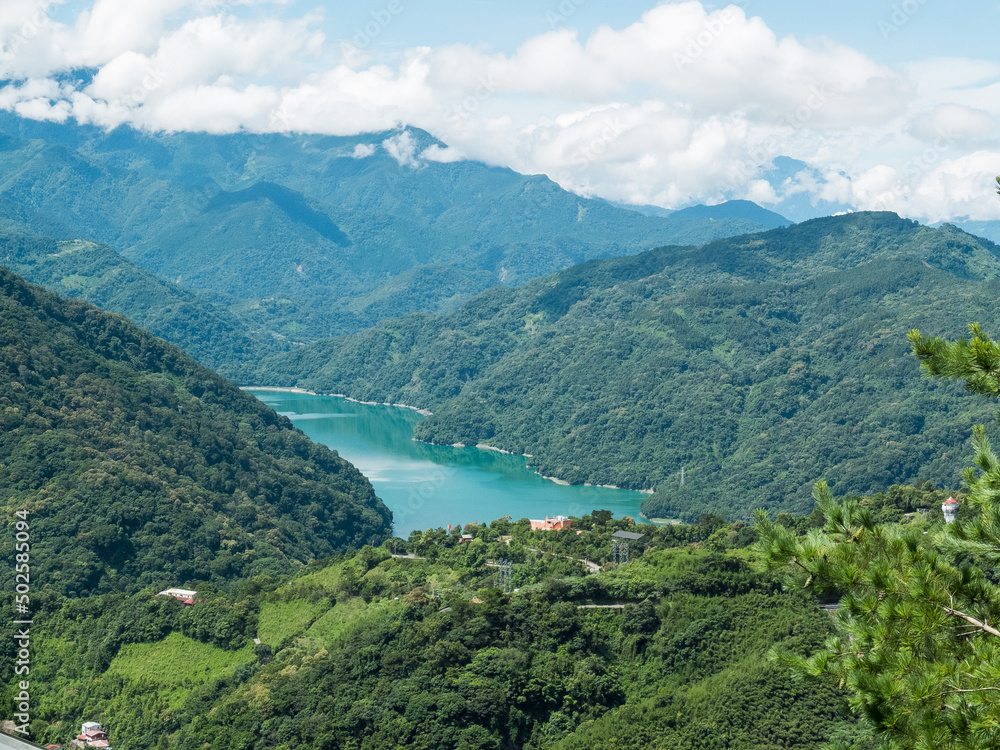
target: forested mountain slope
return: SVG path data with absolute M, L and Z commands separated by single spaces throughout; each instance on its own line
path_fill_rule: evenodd
M 77 595 L 199 580 L 223 583 L 260 572 L 287 573 L 316 558 L 383 540 L 388 535 L 391 516 L 360 472 L 327 448 L 310 443 L 292 424 L 182 352 L 124 319 L 75 300 L 63 300 L 0 267 L 0 496 L 10 519 L 15 508 L 30 511 L 32 578 L 49 591 Z M 0 542 L 3 555 L 12 560 L 12 533 Z M 14 574 L 11 565 L 1 575 L 8 582 Z
M 202 748 L 331 748 L 469 750 L 600 748 L 606 750 L 702 749 L 709 748 L 809 750 L 835 738 L 845 750 L 871 750 L 863 728 L 847 711 L 844 696 L 831 681 L 800 681 L 765 656 L 773 644 L 804 654 L 817 649 L 830 634 L 832 621 L 810 596 L 784 592 L 773 577 L 754 573 L 745 560 L 753 529 L 712 517 L 694 526 L 639 527 L 597 512 L 573 519 L 573 531 L 531 532 L 529 522 L 503 519 L 464 529 L 474 540 L 460 544 L 461 531 L 430 530 L 310 567 L 288 581 L 259 575 L 227 593 L 203 586 L 192 608 L 142 592 L 76 601 L 46 596 L 33 630 L 38 644 L 32 665 L 33 739 L 63 744 L 83 719 L 101 721 L 114 747 L 195 750 Z M 605 561 L 610 553 L 612 533 L 624 529 L 641 532 L 630 564 L 592 574 L 579 559 Z M 510 558 L 515 592 L 500 592 L 493 559 Z
M 259 382 L 302 386 L 366 400 L 400 402 L 431 409 L 435 414 L 418 426 L 417 437 L 438 443 L 482 443 L 529 455 L 541 473 L 571 481 L 658 490 L 644 505 L 646 516 L 694 518 L 706 510 L 740 517 L 761 506 L 807 513 L 812 483 L 825 476 L 837 493 L 877 491 L 897 482 L 925 479 L 954 487 L 968 458 L 966 443 L 974 422 L 992 422 L 989 407 L 961 396 L 958 388 L 922 379 L 904 334 L 915 327 L 929 334 L 961 335 L 970 320 L 994 329 L 1000 319 L 995 302 L 1000 292 L 1000 248 L 948 226 L 933 230 L 888 213 L 828 217 L 757 235 L 718 241 L 699 248 L 662 248 L 638 256 L 587 263 L 513 289 L 493 289 L 448 316 L 417 315 L 386 322 L 359 335 L 335 339 L 273 358 L 264 365 Z
M 243 363 L 252 362 L 264 354 L 288 349 L 287 343 L 274 337 L 252 332 L 246 322 L 228 311 L 225 305 L 213 303 L 204 296 L 193 293 L 132 263 L 107 246 L 84 240 L 59 240 L 0 230 L 0 264 L 29 281 L 66 297 L 83 299 L 106 310 L 127 315 L 132 322 L 179 346 L 201 363 L 230 378 L 241 379 Z
M 86 239 L 109 245 L 143 267 L 186 288 L 217 294 L 251 329 L 303 341 L 361 329 L 381 319 L 420 310 L 445 310 L 494 285 L 518 283 L 592 258 L 632 254 L 666 243 L 698 243 L 764 228 L 747 215 L 775 222 L 775 215 L 742 205 L 714 207 L 708 215 L 649 216 L 566 192 L 550 180 L 471 162 L 440 163 L 420 156 L 428 149 L 443 147 L 425 132 L 413 129 L 351 137 L 173 134 L 147 134 L 123 127 L 109 133 L 90 127 L 35 122 L 0 112 L 0 226 L 65 240 Z

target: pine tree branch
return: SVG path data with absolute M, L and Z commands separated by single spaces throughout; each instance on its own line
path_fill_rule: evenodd
M 983 631 L 1000 638 L 1000 631 L 993 627 L 969 615 L 942 605 L 942 607 L 947 614 L 961 618 Z
M 934 697 L 941 697 L 952 694 L 960 694 L 975 693 L 987 691 L 1000 691 L 1000 687 L 981 687 L 983 688 L 965 689 L 954 688 L 941 692 Z

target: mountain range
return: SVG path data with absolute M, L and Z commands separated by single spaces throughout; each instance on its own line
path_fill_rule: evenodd
M 64 241 L 80 239 L 105 244 L 136 265 L 200 297 L 204 303 L 243 322 L 243 333 L 277 349 L 335 334 L 358 331 L 385 318 L 417 311 L 446 311 L 494 285 L 513 285 L 593 258 L 628 255 L 668 243 L 690 244 L 786 224 L 788 220 L 747 203 L 653 216 L 567 192 L 544 176 L 528 176 L 478 163 L 440 161 L 445 147 L 425 132 L 411 129 L 358 136 L 151 134 L 122 127 L 109 133 L 86 126 L 35 122 L 0 113 L 0 229 Z M 139 319 L 132 306 L 110 308 Z
M 838 494 L 875 492 L 897 482 L 924 480 L 955 487 L 969 456 L 965 443 L 975 422 L 990 422 L 990 407 L 965 396 L 959 388 L 925 380 L 908 351 L 907 330 L 958 337 L 972 320 L 995 330 L 1000 321 L 994 304 L 1000 284 L 1000 247 L 950 226 L 932 229 L 887 213 L 861 213 L 813 220 L 790 227 L 691 247 L 666 247 L 625 258 L 592 261 L 515 288 L 494 288 L 447 315 L 419 314 L 384 322 L 360 334 L 336 338 L 269 358 L 261 368 L 260 381 L 348 395 L 361 400 L 412 404 L 435 412 L 417 427 L 417 438 L 439 443 L 484 444 L 529 456 L 540 473 L 573 482 L 656 490 L 643 506 L 646 517 L 695 518 L 706 511 L 739 518 L 761 506 L 805 514 L 812 508 L 811 486 L 824 477 Z

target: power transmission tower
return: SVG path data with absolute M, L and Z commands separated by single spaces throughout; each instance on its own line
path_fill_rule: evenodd
M 512 586 L 512 561 L 508 559 L 497 559 L 497 565 L 499 570 L 498 577 L 498 587 L 505 593 L 510 593 Z
M 629 545 L 627 541 L 622 539 L 613 539 L 613 560 L 616 565 L 625 564 L 629 563 Z

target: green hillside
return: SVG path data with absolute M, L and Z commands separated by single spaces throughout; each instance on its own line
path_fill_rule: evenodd
M 176 134 L 147 134 L 123 127 L 109 133 L 90 127 L 35 122 L 0 112 L 0 227 L 67 240 L 82 238 L 106 244 L 140 266 L 187 289 L 206 292 L 250 330 L 295 343 L 362 329 L 382 319 L 421 310 L 448 310 L 491 286 L 516 284 L 592 258 L 627 255 L 667 243 L 696 243 L 764 228 L 744 206 L 715 207 L 709 216 L 652 217 L 566 192 L 550 180 L 471 162 L 445 164 L 417 158 L 424 149 L 439 143 L 419 129 L 351 137 Z M 415 160 L 401 165 L 382 145 L 392 139 L 404 139 L 413 149 Z M 115 310 L 138 320 L 143 309 L 123 305 Z M 198 342 L 172 339 L 188 348 Z M 355 159 L 358 147 L 370 156 Z
M 710 516 L 694 526 L 635 527 L 597 512 L 574 519 L 574 531 L 531 533 L 528 521 L 501 520 L 467 529 L 475 541 L 461 545 L 458 529 L 421 532 L 304 570 L 289 580 L 258 576 L 228 594 L 206 587 L 191 608 L 143 593 L 74 600 L 49 597 L 39 615 L 32 678 L 38 708 L 31 729 L 36 741 L 63 743 L 84 719 L 102 722 L 115 748 L 331 748 L 469 750 L 585 748 L 632 750 L 720 748 L 806 750 L 838 738 L 845 750 L 871 750 L 870 732 L 847 712 L 845 697 L 831 681 L 801 682 L 765 656 L 775 644 L 800 655 L 816 651 L 831 633 L 832 619 L 808 596 L 784 592 L 776 579 L 753 572 L 745 559 L 756 532 L 739 522 L 730 525 Z M 632 546 L 631 563 L 589 574 L 577 558 L 607 561 L 613 533 L 623 528 L 646 535 Z M 491 560 L 510 558 L 515 591 L 502 593 Z M 390 551 L 412 553 L 416 559 L 390 558 Z
M 593 261 L 513 289 L 493 289 L 446 316 L 417 315 L 385 322 L 362 334 L 330 340 L 267 360 L 258 381 L 350 395 L 361 400 L 413 404 L 435 412 L 416 429 L 419 439 L 442 443 L 486 444 L 531 456 L 539 472 L 571 481 L 657 490 L 643 505 L 646 516 L 695 519 L 706 510 L 738 518 L 760 506 L 808 513 L 812 483 L 826 476 L 837 493 L 866 493 L 922 478 L 954 487 L 965 464 L 971 424 L 992 421 L 988 407 L 961 396 L 959 387 L 922 380 L 904 334 L 913 327 L 934 335 L 962 335 L 968 321 L 981 320 L 988 329 L 999 323 L 995 302 L 1000 286 L 1000 248 L 951 227 L 931 229 L 889 214 L 856 214 L 810 221 L 790 228 L 688 248 L 668 247 L 627 258 Z
M 0 496 L 10 519 L 15 508 L 30 511 L 33 575 L 47 591 L 77 595 L 110 591 L 132 591 L 147 585 L 176 585 L 195 580 L 224 583 L 262 572 L 290 573 L 311 560 L 385 539 L 392 516 L 357 470 L 326 448 L 313 444 L 287 421 L 172 346 L 123 319 L 76 300 L 63 300 L 0 267 Z M 1 553 L 12 559 L 13 533 L 0 542 Z M 8 566 L 0 577 L 10 583 L 14 571 Z
M 84 240 L 56 240 L 27 235 L 14 231 L 0 231 L 0 264 L 29 281 L 66 297 L 83 299 L 108 311 L 127 315 L 134 323 L 179 346 L 201 363 L 231 378 L 242 379 L 242 367 L 263 355 L 288 348 L 280 339 L 252 333 L 249 326 L 226 309 L 224 304 L 213 303 L 204 296 L 195 294 L 160 278 L 127 260 L 107 246 Z

